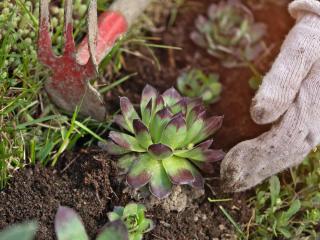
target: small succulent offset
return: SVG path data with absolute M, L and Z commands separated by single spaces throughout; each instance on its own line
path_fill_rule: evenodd
M 217 4 L 212 4 L 208 10 L 208 17 L 200 15 L 196 20 L 196 31 L 191 33 L 191 38 L 195 44 L 208 50 L 208 53 L 221 60 L 221 63 L 226 67 L 232 67 L 241 66 L 246 62 L 255 60 L 264 49 L 264 45 L 262 39 L 266 32 L 266 25 L 262 23 L 255 23 L 255 22 L 252 12 L 238 0 L 230 0 L 226 1 L 221 1 Z
M 218 101 L 222 90 L 222 85 L 219 81 L 219 74 L 211 74 L 207 75 L 203 73 L 200 69 L 195 69 L 195 68 L 181 74 L 177 80 L 177 87 L 180 92 L 184 95 L 192 98 L 196 97 L 200 97 L 205 103 L 209 104 Z
M 137 113 L 129 99 L 125 97 L 120 97 L 120 104 L 122 115 L 115 116 L 115 122 L 129 133 L 111 131 L 109 136 L 111 140 L 105 146 L 106 150 L 112 155 L 123 155 L 119 160 L 119 165 L 127 174 L 127 183 L 134 188 L 138 189 L 145 186 L 149 183 L 149 188 L 152 194 L 161 199 L 167 197 L 170 193 L 172 188 L 172 184 L 180 185 L 185 184 L 198 188 L 203 188 L 204 180 L 198 169 L 206 171 L 212 171 L 212 162 L 221 160 L 224 156 L 223 151 L 209 149 L 212 143 L 212 140 L 203 141 L 207 139 L 217 131 L 221 126 L 223 117 L 217 116 L 206 119 L 206 112 L 200 99 L 192 99 L 183 97 L 173 88 L 167 90 L 160 96 L 153 86 L 147 85 L 143 91 L 140 104 L 141 118 Z
M 148 232 L 152 230 L 154 227 L 152 220 L 145 218 L 145 213 L 146 209 L 143 205 L 139 204 L 131 203 L 129 204 L 128 204 L 124 207 L 115 207 L 113 211 L 108 213 L 108 217 L 111 222 L 119 220 L 123 221 L 127 227 L 129 234 L 129 240 L 142 240 L 143 236 L 143 234 Z
M 70 208 L 66 207 L 59 207 L 58 211 L 55 218 L 55 229 L 56 235 L 58 240 L 89 240 L 89 238 L 84 227 L 81 219 L 79 215 L 75 211 Z M 128 231 L 125 225 L 121 220 L 116 220 L 118 221 L 114 221 L 107 223 L 102 230 L 98 235 L 96 239 L 99 240 L 128 240 Z

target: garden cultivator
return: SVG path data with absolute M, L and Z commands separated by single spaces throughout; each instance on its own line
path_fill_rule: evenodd
M 56 56 L 52 50 L 49 22 L 49 4 L 50 0 L 41 0 L 40 15 L 40 21 L 38 45 L 38 56 L 40 61 L 52 70 L 52 76 L 45 81 L 45 88 L 50 98 L 57 106 L 70 113 L 72 113 L 79 106 L 79 111 L 82 116 L 89 116 L 99 121 L 104 121 L 106 114 L 106 107 L 102 97 L 97 90 L 90 85 L 89 80 L 93 79 L 96 75 L 99 64 L 110 51 L 117 40 L 125 34 L 134 21 L 142 12 L 151 0 L 116 0 L 107 12 L 102 13 L 98 20 L 97 13 L 97 5 L 96 0 L 91 0 L 88 12 L 88 34 L 76 49 L 73 37 L 72 8 L 72 0 L 65 0 L 65 6 L 64 37 L 65 41 L 64 52 L 62 56 Z

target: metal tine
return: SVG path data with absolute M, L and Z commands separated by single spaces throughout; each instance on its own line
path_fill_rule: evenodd
M 65 0 L 64 11 L 64 40 L 65 38 L 64 54 L 65 56 L 72 55 L 74 54 L 75 50 L 75 43 L 73 37 L 73 21 L 72 17 L 73 11 L 73 0 Z
M 57 58 L 54 54 L 52 50 L 52 45 L 50 33 L 49 14 L 49 1 L 51 0 L 40 0 L 40 24 L 39 28 L 38 47 L 38 56 L 42 63 L 48 66 L 48 67 L 52 67 L 56 62 Z
M 96 71 L 97 73 L 98 71 L 98 64 L 96 56 L 97 56 L 96 51 L 98 39 L 98 26 L 97 7 L 97 0 L 90 0 L 90 3 L 88 11 L 88 43 L 89 47 L 90 59 L 88 63 L 89 64 L 90 60 L 94 67 Z

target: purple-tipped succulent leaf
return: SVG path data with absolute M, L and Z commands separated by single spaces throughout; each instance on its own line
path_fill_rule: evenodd
M 224 116 L 213 116 L 205 121 L 205 126 L 202 130 L 200 134 L 194 139 L 192 140 L 194 144 L 196 144 L 206 139 L 211 136 L 215 133 L 221 128 Z
M 140 119 L 136 119 L 134 120 L 133 121 L 133 127 L 135 135 L 136 138 L 140 146 L 146 149 L 152 144 L 152 140 L 148 129 Z
M 120 100 L 120 106 L 122 114 L 130 132 L 133 133 L 133 128 L 132 123 L 134 119 L 139 119 L 139 116 L 133 106 L 129 99 L 126 97 L 121 97 Z
M 200 148 L 204 150 L 209 149 L 213 143 L 213 140 L 212 139 L 208 139 L 210 140 L 205 140 L 207 141 L 203 142 L 196 146 L 196 147 Z
M 224 158 L 225 154 L 222 150 L 204 149 L 198 146 L 190 150 L 186 150 L 176 151 L 175 154 L 176 156 L 184 158 L 189 158 L 187 159 L 203 162 L 210 162 L 210 163 L 222 160 Z
M 157 90 L 153 87 L 148 84 L 147 84 L 143 90 L 141 98 L 141 100 L 140 104 L 141 114 L 143 114 L 143 112 L 147 105 L 150 101 L 150 100 L 154 100 L 157 98 L 158 94 Z
M 147 104 L 143 111 L 141 109 L 142 120 L 145 125 L 149 127 L 150 121 L 152 120 L 153 110 L 153 101 L 151 98 L 150 100 Z
M 137 156 L 133 154 L 127 154 L 123 156 L 119 159 L 118 160 L 118 164 L 119 168 L 123 170 L 125 173 L 129 173 L 128 172 L 134 163 L 137 158 Z
M 151 123 L 150 124 L 150 131 L 152 138 L 154 142 L 158 142 L 159 141 L 163 131 L 165 127 L 171 119 L 173 115 L 169 109 L 170 108 L 166 107 L 156 113 Z
M 69 240 L 73 239 L 82 240 L 87 240 L 89 239 L 87 235 L 81 219 L 79 215 L 73 210 L 71 208 L 60 206 L 62 207 L 59 207 L 58 211 L 55 217 L 55 229 L 56 235 L 58 240 Z
M 115 116 L 113 121 L 119 126 L 124 129 L 130 132 L 130 128 L 127 123 L 124 117 L 122 116 L 124 115 L 117 115 Z
M 160 199 L 166 198 L 171 193 L 172 185 L 172 184 L 163 166 L 159 161 L 153 168 L 153 175 L 150 182 L 149 188 L 151 193 L 155 196 Z
M 155 103 L 155 107 L 153 111 L 155 113 L 159 111 L 165 107 L 165 103 L 164 99 L 160 94 L 156 99 Z
M 111 141 L 107 141 L 106 143 L 100 142 L 99 141 L 98 146 L 102 149 L 106 151 L 111 155 L 122 155 L 127 153 L 131 151 L 128 149 L 123 148 Z
M 147 154 L 143 154 L 137 159 L 129 171 L 129 172 L 127 176 L 127 181 L 129 185 L 136 189 L 138 189 L 146 185 L 150 180 L 152 176 L 152 168 L 157 164 L 157 160 L 153 159 Z
M 172 183 L 177 184 L 190 184 L 194 182 L 195 178 L 192 173 L 192 167 L 193 167 L 189 161 L 185 159 L 174 156 L 171 157 L 163 160 L 163 165 Z
M 182 98 L 181 100 L 172 106 L 170 108 L 173 114 L 176 114 L 181 112 L 181 114 L 182 112 L 184 116 L 185 115 L 187 114 L 187 110 L 188 104 L 187 106 L 188 101 L 187 98 Z
M 194 139 L 195 139 L 198 137 L 205 127 L 205 122 L 204 118 L 205 112 L 201 112 L 196 118 L 195 117 L 193 122 L 188 122 L 187 125 L 188 130 L 185 142 L 185 144 L 195 143 Z
M 173 152 L 171 148 L 163 144 L 159 143 L 160 144 L 154 144 L 149 146 L 148 151 L 151 156 L 155 159 L 160 160 L 162 160 L 171 156 L 172 156 Z
M 122 133 L 113 131 L 111 131 L 109 135 L 110 139 L 118 145 L 123 148 L 131 151 L 140 152 L 145 152 L 145 148 L 144 150 L 139 144 L 136 138 L 133 137 L 127 134 Z
M 194 175 L 194 180 L 190 185 L 195 188 L 199 189 L 203 189 L 204 187 L 204 180 L 200 172 L 194 167 L 192 167 L 191 170 L 193 177 Z
M 172 106 L 181 100 L 182 97 L 181 96 L 176 89 L 172 87 L 172 88 L 169 89 L 165 91 L 162 95 L 163 98 L 165 102 L 166 106 Z
M 115 220 L 117 221 L 110 222 L 105 225 L 101 233 L 97 236 L 96 240 L 129 240 L 129 234 L 126 226 L 123 221 L 119 220 Z
M 183 145 L 185 141 L 187 134 L 187 129 L 186 122 L 182 113 L 180 113 L 173 117 L 163 130 L 162 135 L 160 141 L 162 143 L 169 146 L 174 149 Z

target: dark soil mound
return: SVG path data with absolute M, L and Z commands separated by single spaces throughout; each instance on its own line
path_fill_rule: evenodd
M 0 229 L 16 223 L 31 219 L 38 219 L 40 226 L 37 236 L 38 240 L 49 240 L 54 239 L 54 217 L 59 205 L 69 206 L 77 211 L 82 218 L 88 233 L 92 237 L 96 235 L 99 230 L 107 221 L 107 212 L 111 211 L 115 205 L 124 205 L 132 201 L 128 193 L 124 193 L 126 188 L 124 184 L 119 184 L 116 168 L 108 155 L 96 149 L 88 149 L 73 153 L 68 153 L 60 160 L 57 168 L 30 167 L 16 172 L 7 189 L 0 193 Z M 208 179 L 205 195 L 192 203 L 187 209 L 179 213 L 175 212 L 166 213 L 160 206 L 148 210 L 147 215 L 156 223 L 156 228 L 144 238 L 150 240 L 156 239 L 181 240 L 195 239 L 210 240 L 214 237 L 221 237 L 228 240 L 228 236 L 235 236 L 234 230 L 217 206 L 208 202 L 207 198 L 214 195 L 215 191 L 219 191 L 219 181 L 215 178 L 212 180 Z M 244 223 L 248 221 L 251 215 L 251 211 L 246 205 L 247 195 L 239 194 L 233 196 L 233 200 L 223 204 L 227 210 L 235 219 L 239 223 Z M 140 200 L 141 203 L 147 202 L 149 198 Z M 226 196 L 217 195 L 216 198 L 225 198 Z
M 96 150 L 85 151 L 81 149 L 78 153 L 66 155 L 55 169 L 38 167 L 28 168 L 15 174 L 8 188 L 0 193 L 0 203 L 1 207 L 0 214 L 0 229 L 10 224 L 20 222 L 29 219 L 37 219 L 40 224 L 40 228 L 38 232 L 37 239 L 53 239 L 53 225 L 54 217 L 59 205 L 65 205 L 74 208 L 81 216 L 85 223 L 88 234 L 92 236 L 96 234 L 99 228 L 107 222 L 106 213 L 112 209 L 115 203 L 117 206 L 120 202 L 115 191 L 121 191 L 121 187 L 114 180 L 117 173 L 107 155 Z M 122 195 L 122 200 L 126 201 L 126 196 Z

